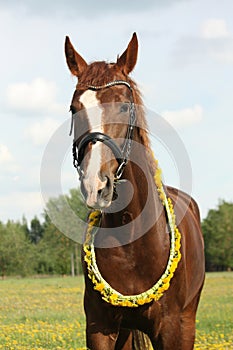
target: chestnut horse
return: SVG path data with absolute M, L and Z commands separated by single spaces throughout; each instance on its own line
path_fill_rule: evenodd
M 96 228 L 94 261 L 98 267 L 98 271 L 111 289 L 125 296 L 134 296 L 138 301 L 137 305 L 132 302 L 114 302 L 117 294 L 111 293 L 108 301 L 102 294 L 106 284 L 96 282 L 95 274 L 91 277 L 87 262 L 89 258 L 84 254 L 83 264 L 85 279 L 85 288 L 84 305 L 86 316 L 86 337 L 87 347 L 92 350 L 135 349 L 191 350 L 194 346 L 195 334 L 195 317 L 204 280 L 204 251 L 200 223 L 199 209 L 195 201 L 185 193 L 171 187 L 163 187 L 165 193 L 173 205 L 177 225 L 181 238 L 177 248 L 181 257 L 180 261 L 168 274 L 169 283 L 153 300 L 147 298 L 142 302 L 135 296 L 142 295 L 161 279 L 169 260 L 171 243 L 168 215 L 161 200 L 161 196 L 156 187 L 154 175 L 158 169 L 151 150 L 142 101 L 136 84 L 129 76 L 137 61 L 138 43 L 135 32 L 128 46 L 114 64 L 103 61 L 88 64 L 76 51 L 66 36 L 65 48 L 66 60 L 71 73 L 79 79 L 71 102 L 72 124 L 74 131 L 74 141 L 73 148 L 74 164 L 80 176 L 82 194 L 88 207 L 93 208 L 101 213 L 101 220 L 97 223 L 100 227 Z M 88 235 L 93 236 L 92 229 Z

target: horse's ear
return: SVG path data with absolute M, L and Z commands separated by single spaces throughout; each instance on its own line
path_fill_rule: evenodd
M 127 49 L 124 52 L 117 60 L 117 66 L 122 69 L 124 73 L 128 75 L 134 68 L 137 61 L 138 47 L 138 41 L 136 33 L 134 33 L 130 42 L 128 45 Z
M 70 41 L 69 37 L 67 36 L 66 35 L 65 46 L 65 50 L 66 60 L 71 73 L 79 78 L 85 69 L 86 69 L 87 65 L 86 61 L 77 53 Z

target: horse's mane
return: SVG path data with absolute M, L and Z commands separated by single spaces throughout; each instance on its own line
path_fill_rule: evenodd
M 150 169 L 153 175 L 155 172 L 155 164 L 152 153 L 151 148 L 151 144 L 148 135 L 148 127 L 145 115 L 144 107 L 142 97 L 137 85 L 129 76 L 123 73 L 115 63 L 109 63 L 104 61 L 92 62 L 94 63 L 89 64 L 79 79 L 78 86 L 85 86 L 90 85 L 99 86 L 104 85 L 112 81 L 117 80 L 124 80 L 128 82 L 131 86 L 133 90 L 133 97 L 136 108 L 138 105 L 137 111 L 138 125 L 139 123 L 138 133 L 141 143 L 145 146 L 149 163 Z

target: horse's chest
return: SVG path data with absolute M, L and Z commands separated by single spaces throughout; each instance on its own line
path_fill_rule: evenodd
M 123 328 L 138 329 L 142 331 L 145 331 L 151 328 L 154 328 L 159 329 L 161 322 L 163 314 L 163 308 L 160 302 L 154 302 L 154 303 L 148 306 L 148 305 L 143 306 L 137 309 L 127 309 L 123 311 L 122 323 L 121 325 Z

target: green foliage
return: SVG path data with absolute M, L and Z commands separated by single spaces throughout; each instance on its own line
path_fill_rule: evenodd
M 33 273 L 33 257 L 34 253 L 29 240 L 25 236 L 25 229 L 20 223 L 16 223 L 10 221 L 5 225 L 1 224 L 0 227 L 0 273 L 2 276 L 14 274 L 19 274 L 23 276 Z
M 71 258 L 71 254 L 74 250 L 74 242 L 73 242 L 62 234 L 52 223 L 51 223 L 46 226 L 46 229 L 42 240 L 38 243 L 37 250 L 37 258 L 38 264 L 37 273 L 48 274 L 62 274 L 60 275 L 70 274 L 71 264 L 70 260 Z
M 211 209 L 208 213 L 207 217 L 202 221 L 202 227 L 205 243 L 206 268 L 208 271 L 213 270 L 222 270 L 233 269 L 233 203 L 228 203 L 224 201 L 220 201 L 217 209 Z
M 31 242 L 35 244 L 36 244 L 40 241 L 43 236 L 44 230 L 43 225 L 42 225 L 37 217 L 33 217 L 35 218 L 31 220 L 31 228 L 32 229 L 28 230 L 28 236 Z
M 85 223 L 87 215 L 87 209 L 83 202 L 79 189 L 71 189 L 68 195 L 62 195 L 57 198 L 52 198 L 48 201 L 43 215 L 44 219 L 42 223 L 37 217 L 34 217 L 28 225 L 27 221 L 24 216 L 21 222 L 15 222 L 9 221 L 5 224 L 0 222 L 0 276 L 13 275 L 19 275 L 23 276 L 37 274 L 59 274 L 63 275 L 78 274 L 81 272 L 80 252 L 81 248 L 80 244 L 85 227 Z M 202 227 L 205 243 L 206 267 L 207 271 L 226 270 L 233 269 L 233 203 L 221 201 L 216 209 L 211 209 L 202 223 Z
M 68 195 L 64 195 L 49 200 L 44 213 L 44 221 L 42 224 L 37 217 L 32 218 L 29 226 L 24 216 L 21 223 L 15 223 L 10 221 L 6 224 L 0 223 L 0 275 L 4 276 L 9 275 L 18 275 L 23 276 L 37 274 L 59 274 L 63 275 L 72 274 L 81 272 L 80 246 L 81 238 L 83 233 L 84 227 L 83 223 L 87 214 L 87 210 L 81 198 L 79 190 L 73 188 Z

